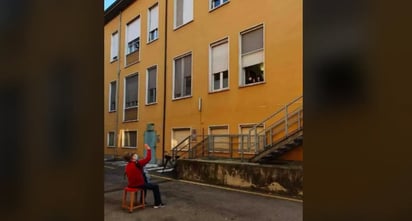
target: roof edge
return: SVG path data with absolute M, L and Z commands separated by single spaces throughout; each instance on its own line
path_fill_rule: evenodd
M 105 25 L 118 15 L 119 15 L 121 11 L 122 11 L 134 2 L 138 0 L 117 0 L 111 4 L 104 12 L 104 23 Z

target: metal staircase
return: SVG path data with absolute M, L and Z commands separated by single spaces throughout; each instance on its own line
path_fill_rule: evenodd
M 249 139 L 248 141 L 249 145 L 254 147 L 255 151 L 255 156 L 249 159 L 250 162 L 267 163 L 273 163 L 283 154 L 294 148 L 303 145 L 303 96 L 300 97 L 296 98 L 262 121 L 249 130 Z M 261 131 L 257 131 L 259 127 L 264 127 L 265 129 Z
M 303 144 L 303 96 L 296 98 L 250 129 L 248 134 L 237 134 L 198 136 L 190 135 L 177 144 L 172 150 L 171 156 L 168 155 L 173 166 L 178 159 L 194 159 L 198 158 L 215 159 L 217 154 L 214 147 L 215 138 L 224 137 L 228 140 L 227 150 L 218 150 L 220 158 L 247 160 L 251 162 L 263 163 L 268 164 L 277 162 L 279 157 L 285 153 Z

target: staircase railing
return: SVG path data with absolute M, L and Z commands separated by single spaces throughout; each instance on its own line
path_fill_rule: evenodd
M 298 131 L 303 129 L 303 96 L 301 96 L 296 98 L 287 104 L 282 107 L 259 123 L 255 125 L 249 130 L 248 137 L 248 147 L 254 149 L 256 155 L 257 154 L 265 149 L 265 147 L 272 145 L 278 141 L 283 139 L 293 132 Z M 264 130 L 258 131 L 258 128 L 262 128 L 263 126 Z
M 172 148 L 172 160 L 187 158 L 189 159 L 200 158 L 206 158 L 210 159 L 215 158 L 238 159 L 242 161 L 245 159 L 249 159 L 255 156 L 260 152 L 264 151 L 266 147 L 273 145 L 295 132 L 303 129 L 303 96 L 300 96 L 282 107 L 265 119 L 252 127 L 248 132 L 248 134 L 235 134 L 213 135 L 203 136 L 205 135 L 198 135 L 196 136 L 190 135 L 177 144 L 176 146 Z
M 204 142 L 207 138 L 207 136 L 199 135 L 196 136 L 190 135 L 184 139 L 180 142 L 174 147 L 172 149 L 172 159 L 175 160 L 178 158 L 193 158 L 193 149 Z

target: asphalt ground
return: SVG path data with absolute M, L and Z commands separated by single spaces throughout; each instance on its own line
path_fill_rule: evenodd
M 128 220 L 149 220 L 174 221 L 215 220 L 258 221 L 262 220 L 299 221 L 303 220 L 303 202 L 299 200 L 260 193 L 234 189 L 225 187 L 174 179 L 169 175 L 172 173 L 161 173 L 160 168 L 149 168 L 151 177 L 151 181 L 159 184 L 162 197 L 162 201 L 167 205 L 163 208 L 153 208 L 153 195 L 151 191 L 148 191 L 146 201 L 146 208 L 142 209 L 137 209 L 130 213 L 125 209 L 121 209 L 122 191 L 123 187 L 127 185 L 127 181 L 123 177 L 124 163 L 120 162 L 105 162 L 104 205 L 104 210 L 105 220 L 109 221 Z

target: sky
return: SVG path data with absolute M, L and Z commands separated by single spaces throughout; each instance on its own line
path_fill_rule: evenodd
M 106 10 L 112 3 L 116 1 L 117 0 L 104 0 L 104 10 Z

